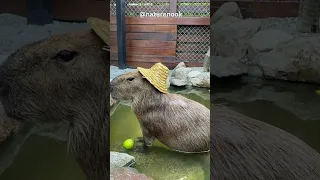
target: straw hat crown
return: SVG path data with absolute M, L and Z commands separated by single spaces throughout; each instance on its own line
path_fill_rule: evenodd
M 156 89 L 163 93 L 167 93 L 167 84 L 166 84 L 168 76 L 169 70 L 168 68 L 161 63 L 157 63 L 150 68 L 151 69 L 146 69 L 141 67 L 137 67 L 138 71 L 153 85 Z

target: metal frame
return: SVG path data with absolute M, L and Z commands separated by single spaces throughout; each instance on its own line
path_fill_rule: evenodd
M 116 12 L 117 30 L 117 35 L 118 53 L 118 57 L 119 69 L 124 69 L 127 67 L 126 60 L 126 32 L 125 13 L 125 4 L 126 6 L 125 0 L 116 0 Z

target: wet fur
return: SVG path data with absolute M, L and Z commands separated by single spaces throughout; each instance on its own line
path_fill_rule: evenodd
M 26 122 L 30 121 L 42 124 L 48 122 L 58 122 L 65 121 L 70 123 L 69 134 L 69 148 L 74 155 L 88 180 L 104 180 L 109 179 L 109 107 L 110 103 L 109 94 L 109 64 L 110 58 L 108 53 L 102 50 L 104 43 L 92 30 L 85 30 L 56 36 L 28 45 L 18 50 L 7 59 L 2 65 L 0 70 L 1 100 L 7 115 L 21 122 Z M 77 55 L 70 61 L 66 62 L 61 61 L 57 55 L 62 50 L 76 51 Z
M 211 109 L 211 179 L 222 180 L 300 180 L 320 180 L 320 156 L 318 152 L 296 137 L 282 130 L 267 124 L 263 122 L 252 119 L 234 111 L 226 107 L 214 105 Z
M 207 152 L 210 148 L 210 110 L 198 102 L 188 99 L 180 95 L 168 93 L 166 94 L 161 93 L 156 89 L 137 71 L 133 71 L 116 77 L 111 83 L 111 94 L 114 99 L 126 101 L 128 100 L 132 101 L 132 108 L 140 124 L 144 141 L 147 146 L 152 146 L 155 138 L 167 146 L 174 150 L 184 152 Z M 127 80 L 129 78 L 135 78 L 131 81 Z

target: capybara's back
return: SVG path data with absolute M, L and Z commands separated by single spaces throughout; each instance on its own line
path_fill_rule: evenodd
M 211 177 L 218 180 L 222 179 L 229 180 L 315 180 L 320 180 L 320 156 L 318 152 L 296 137 L 280 129 L 257 120 L 247 117 L 228 108 L 216 105 L 211 108 L 211 141 L 212 145 L 211 164 Z
M 162 143 L 175 150 L 185 152 L 202 152 L 209 151 L 210 147 L 210 110 L 203 105 L 197 102 L 177 94 L 161 94 L 159 99 L 155 103 L 157 108 L 153 109 L 151 108 L 153 103 L 148 100 L 143 102 L 139 105 L 133 107 L 136 114 L 140 114 L 139 120 L 143 125 L 146 128 Z

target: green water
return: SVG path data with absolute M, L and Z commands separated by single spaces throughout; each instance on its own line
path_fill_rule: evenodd
M 210 164 L 209 159 L 210 158 L 209 153 L 203 154 L 185 154 L 172 151 L 158 141 L 155 142 L 154 147 L 152 147 L 151 152 L 147 154 L 138 153 L 131 151 L 126 151 L 122 146 L 123 140 L 130 138 L 134 139 L 134 138 L 142 136 L 139 123 L 130 107 L 125 105 L 119 105 L 115 112 L 111 117 L 111 122 L 110 127 L 111 131 L 110 142 L 110 147 L 111 151 L 126 152 L 136 158 L 136 163 L 133 167 L 139 171 L 157 180 L 205 180 L 209 179 Z M 201 103 L 209 108 L 210 106 L 210 101 L 194 94 L 185 94 L 184 96 Z M 203 93 L 209 95 L 208 89 L 198 89 Z M 174 92 L 178 90 L 170 90 Z
M 29 138 L 20 150 L 13 163 L 0 177 L 1 180 L 85 180 L 84 176 L 80 168 L 73 158 L 67 152 L 67 143 L 44 137 L 35 135 Z

